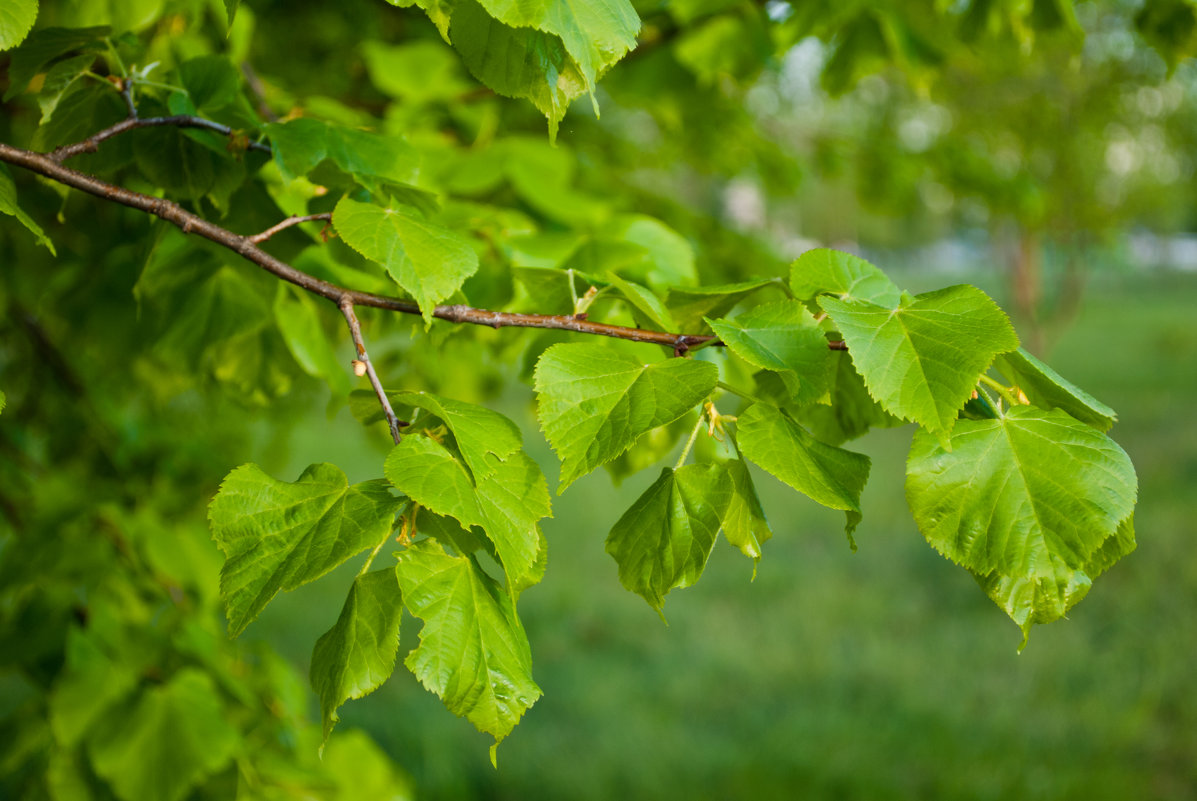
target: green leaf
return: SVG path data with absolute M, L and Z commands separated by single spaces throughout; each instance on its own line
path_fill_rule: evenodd
M 38 11 L 38 5 L 37 0 L 7 0 L 0 8 L 0 52 L 14 47 L 21 43 L 29 33 L 37 17 Z
M 209 112 L 223 108 L 236 100 L 240 89 L 241 75 L 237 68 L 227 56 L 206 55 L 189 59 L 180 64 L 178 69 L 179 79 L 195 107 L 201 113 Z
M 662 610 L 665 596 L 671 589 L 691 586 L 701 576 L 719 531 L 731 488 L 724 467 L 718 464 L 691 464 L 676 470 L 665 468 L 657 480 L 632 505 L 613 526 L 606 540 L 606 550 L 618 563 L 620 580 L 624 587 L 642 596 L 655 609 Z
M 98 642 L 94 633 L 72 627 L 67 633 L 65 653 L 65 668 L 55 681 L 54 690 L 49 700 L 49 720 L 57 740 L 66 746 L 74 745 L 97 723 L 114 704 L 134 690 L 138 683 L 138 675 L 134 667 L 110 656 Z
M 679 330 L 686 333 L 696 333 L 707 317 L 718 318 L 730 311 L 740 302 L 761 288 L 777 283 L 770 278 L 761 280 L 703 287 L 685 287 L 671 288 L 666 298 L 666 304 L 679 326 Z
M 898 304 L 901 292 L 883 272 L 863 259 L 850 254 L 828 249 L 815 249 L 806 252 L 791 264 L 790 285 L 796 297 L 801 300 L 810 300 L 820 294 L 827 293 L 852 299 L 861 300 L 892 308 Z
M 950 433 L 958 413 L 971 396 L 982 373 L 988 369 L 996 355 L 1016 349 L 1020 345 L 1007 317 L 983 291 L 967 285 L 959 285 L 913 297 L 904 294 L 897 308 L 887 308 L 865 300 L 820 297 L 819 302 L 842 333 L 855 366 L 872 395 L 892 415 L 915 421 L 933 433 Z
M 467 527 L 480 526 L 494 545 L 512 588 L 523 581 L 534 567 L 540 540 L 538 521 L 552 513 L 545 479 L 536 463 L 522 451 L 509 454 L 502 460 L 482 451 L 479 442 L 471 446 L 478 456 L 471 460 L 481 469 L 471 471 L 464 460 L 444 445 L 427 436 L 409 435 L 393 448 L 385 463 L 385 475 L 392 484 L 415 502 L 437 514 L 451 516 Z
M 672 332 L 676 332 L 677 328 L 668 310 L 657 296 L 645 287 L 633 282 L 624 280 L 614 273 L 608 273 L 608 277 L 612 284 L 630 303 L 638 313 L 638 317 L 642 318 L 658 330 Z
M 902 420 L 883 410 L 869 394 L 862 379 L 853 366 L 850 355 L 844 351 L 833 351 L 830 356 L 832 364 L 828 372 L 828 397 L 830 405 L 820 403 L 804 406 L 795 412 L 796 419 L 820 440 L 835 445 L 860 437 L 873 427 L 891 427 L 903 424 Z
M 943 555 L 974 573 L 990 595 L 1027 634 L 1032 624 L 1057 620 L 1087 592 L 1091 577 L 1085 569 L 1106 567 L 1109 554 L 1098 554 L 1108 539 L 1122 535 L 1111 547 L 1115 554 L 1133 539 L 1133 531 L 1120 529 L 1134 508 L 1138 482 L 1127 454 L 1104 434 L 1060 411 L 1018 406 L 994 420 L 960 420 L 952 434 L 949 452 L 932 436 L 919 432 L 913 441 L 907 468 L 906 496 L 916 522 L 928 542 Z
M 788 485 L 827 507 L 845 511 L 847 516 L 846 531 L 851 541 L 852 533 L 861 520 L 860 495 L 867 481 L 871 463 L 867 456 L 826 444 L 815 439 L 804 429 L 778 408 L 764 403 L 756 403 L 739 415 L 736 427 L 736 439 L 744 456 Z
M 206 674 L 194 668 L 183 668 L 165 684 L 148 688 L 125 713 L 108 715 L 89 741 L 89 751 L 96 774 L 108 781 L 121 801 L 180 801 L 201 781 L 227 765 L 239 745 L 239 737 L 216 687 Z
M 396 572 L 392 567 L 359 575 L 353 583 L 337 621 L 331 629 L 321 636 L 314 647 L 310 670 L 311 685 L 320 699 L 324 738 L 326 742 L 338 718 L 337 708 L 347 700 L 363 697 L 383 684 L 393 672 L 399 643 L 402 600 Z
M 643 279 L 652 289 L 662 292 L 671 287 L 691 285 L 698 283 L 693 246 L 689 241 L 658 219 L 644 215 L 623 215 L 609 223 L 605 231 L 606 235 L 641 248 L 646 253 L 648 268 Z
M 430 222 L 405 207 L 384 207 L 343 198 L 334 209 L 333 222 L 338 232 L 348 245 L 364 256 L 382 265 L 400 286 L 417 301 L 426 323 L 430 323 L 435 306 L 455 293 L 469 276 L 478 270 L 478 256 L 467 239 L 458 233 Z
M 52 255 L 56 255 L 52 241 L 48 238 L 38 224 L 23 211 L 17 204 L 16 188 L 6 165 L 0 164 L 0 213 L 12 216 L 34 235 L 38 242 L 47 248 Z
M 1116 412 L 1111 408 L 1064 378 L 1049 366 L 1024 349 L 1020 348 L 1015 351 L 999 356 L 993 366 L 1005 376 L 1036 406 L 1047 409 L 1059 408 L 1073 417 L 1102 431 L 1107 431 L 1117 419 Z
M 301 118 L 282 123 L 268 123 L 262 128 L 271 141 L 275 160 L 284 178 L 288 181 L 306 175 L 327 159 L 373 192 L 390 185 L 408 184 L 415 180 L 419 164 L 418 154 L 402 137 L 395 135 L 382 135 L 337 124 L 308 118 Z
M 825 395 L 828 389 L 831 354 L 825 334 L 808 309 L 797 301 L 788 300 L 756 306 L 733 320 L 707 320 L 710 326 L 733 353 L 756 367 L 779 372 L 791 389 L 790 393 L 798 404 L 813 403 Z
M 227 16 L 227 24 L 230 28 L 233 23 L 240 4 L 240 0 L 224 0 L 224 4 Z
M 93 52 L 80 55 L 57 62 L 46 72 L 41 89 L 36 97 L 42 113 L 42 124 L 50 119 L 62 99 L 72 87 L 75 81 L 84 76 L 85 72 L 89 70 L 97 58 Z
M 64 28 L 54 27 L 40 29 L 31 34 L 12 54 L 9 70 L 10 85 L 2 99 L 6 101 L 25 91 L 34 77 L 39 73 L 47 70 L 53 62 L 62 57 L 80 50 L 97 53 L 105 49 L 104 38 L 110 32 L 108 27 L 81 28 Z
M 622 454 L 649 430 L 676 420 L 711 394 L 719 375 L 716 366 L 706 362 L 679 358 L 648 364 L 604 345 L 587 343 L 567 343 L 551 346 L 539 359 L 535 374 L 539 421 L 546 436 L 562 461 L 559 493 L 581 476 Z
M 389 96 L 411 104 L 422 104 L 441 101 L 450 103 L 477 85 L 466 81 L 461 73 L 461 59 L 444 43 L 428 39 L 397 45 L 387 45 L 369 40 L 362 45 L 362 54 L 373 84 L 381 91 Z
M 232 636 L 239 634 L 277 592 L 289 590 L 320 577 L 366 548 L 376 545 L 390 533 L 394 516 L 404 501 L 391 495 L 381 479 L 350 486 L 343 472 L 331 464 L 313 464 L 293 484 L 273 479 L 252 463 L 232 470 L 209 506 L 208 514 L 214 539 L 227 558 L 221 573 L 221 596 L 225 603 Z
M 427 689 L 439 696 L 450 711 L 469 720 L 475 727 L 501 741 L 542 693 L 531 677 L 531 654 L 527 638 L 510 597 L 469 556 L 450 556 L 433 539 L 416 543 L 398 555 L 398 577 L 407 609 L 424 622 L 419 646 L 407 656 L 406 665 Z
M 0 413 L 2 413 L 6 405 L 6 397 L 4 392 L 0 390 Z
M 567 0 L 480 0 L 487 12 L 504 24 L 513 28 L 532 28 L 559 37 L 568 53 L 578 66 L 587 90 L 592 92 L 598 78 L 636 45 L 636 35 L 640 27 L 639 18 L 629 0 L 589 0 L 582 2 Z
M 443 421 L 454 434 L 457 446 L 475 476 L 484 476 L 492 471 L 486 460 L 488 454 L 499 460 L 505 460 L 522 448 L 522 437 L 518 426 L 506 416 L 484 407 L 424 392 L 388 392 L 388 397 L 396 403 L 424 409 Z
M 722 520 L 723 532 L 728 542 L 739 549 L 747 556 L 758 562 L 762 556 L 762 546 L 772 535 L 746 463 L 736 458 L 725 463 L 731 490 Z
M 587 80 L 579 65 L 570 55 L 560 37 L 528 28 L 512 28 L 496 19 L 474 0 L 454 0 L 450 34 L 453 44 L 471 74 L 498 94 L 508 97 L 528 99 L 548 119 L 550 140 L 554 142 L 559 125 L 571 101 L 588 91 Z
M 292 355 L 303 370 L 311 376 L 324 379 L 329 385 L 335 397 L 344 398 L 349 394 L 353 386 L 347 367 L 337 355 L 321 322 L 320 315 L 310 294 L 292 286 L 279 283 L 273 307 L 274 319 L 281 335 Z

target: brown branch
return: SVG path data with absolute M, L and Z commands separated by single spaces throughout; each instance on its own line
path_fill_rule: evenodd
M 74 144 L 62 146 L 46 155 L 54 161 L 60 163 L 75 156 L 85 153 L 96 152 L 103 141 L 131 130 L 152 127 L 164 127 L 168 126 L 208 130 L 232 138 L 237 133 L 228 126 L 188 114 L 162 117 L 140 118 L 133 116 L 102 130 L 82 141 Z M 268 153 L 272 152 L 270 146 L 260 142 L 248 141 L 246 147 Z
M 400 426 L 402 425 L 395 414 L 366 350 L 359 322 L 354 311 L 354 301 L 349 297 L 344 295 L 338 303 L 339 308 L 347 322 L 354 342 L 357 354 L 357 361 L 355 365 L 355 373 L 359 364 L 363 365 L 366 374 L 384 411 L 393 440 L 397 446 L 401 441 Z
M 92 195 L 154 215 L 177 226 L 185 233 L 195 233 L 234 252 L 279 278 L 340 305 L 346 303 L 414 315 L 422 314 L 419 306 L 413 301 L 354 290 L 333 284 L 298 270 L 260 248 L 261 234 L 249 236 L 240 235 L 208 221 L 168 200 L 131 191 L 61 165 L 60 149 L 49 154 L 25 150 L 0 143 L 0 160 L 29 170 L 49 179 Z M 661 345 L 672 349 L 679 355 L 702 346 L 723 344 L 713 335 L 672 333 L 594 322 L 581 315 L 546 315 L 494 311 L 457 304 L 436 306 L 430 316 L 450 322 L 487 326 L 493 328 L 514 327 L 562 330 Z M 843 342 L 831 341 L 828 348 L 835 350 L 847 349 Z M 126 120 L 122 125 L 132 126 L 151 120 Z M 98 133 L 86 142 L 97 141 Z
M 259 244 L 267 240 L 277 233 L 290 227 L 306 222 L 321 220 L 327 222 L 331 221 L 332 215 L 330 212 L 298 216 L 292 216 L 258 234 L 246 238 L 254 244 Z

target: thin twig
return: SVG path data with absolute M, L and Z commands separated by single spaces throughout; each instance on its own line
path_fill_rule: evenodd
M 354 310 L 354 302 L 351 296 L 346 295 L 339 300 L 338 305 L 348 324 L 356 349 L 358 361 L 365 365 L 365 371 L 383 409 L 395 444 L 399 444 L 401 440 L 400 423 L 388 399 L 366 350 L 359 322 Z
M 255 244 L 259 244 L 269 239 L 274 235 L 288 228 L 302 223 L 319 220 L 327 222 L 331 221 L 332 217 L 331 212 L 322 213 L 299 216 L 292 216 L 258 234 L 247 237 L 247 240 Z
M 129 119 L 134 120 L 138 119 L 138 112 L 132 95 L 133 85 L 132 79 L 126 77 L 121 80 L 120 91 L 129 113 Z
M 59 163 L 78 155 L 97 151 L 101 142 L 130 130 L 152 127 L 162 127 L 169 126 L 209 130 L 232 138 L 236 132 L 228 126 L 188 114 L 162 117 L 140 118 L 133 116 L 102 130 L 82 141 L 74 144 L 62 146 L 46 155 L 54 161 Z M 248 141 L 246 147 L 266 153 L 272 153 L 270 146 L 260 142 Z M 136 113 L 134 108 L 131 113 Z
M 278 115 L 269 107 L 265 97 L 265 88 L 256 72 L 248 61 L 243 61 L 241 67 L 247 85 L 254 97 L 256 109 L 261 117 L 271 122 L 277 121 Z

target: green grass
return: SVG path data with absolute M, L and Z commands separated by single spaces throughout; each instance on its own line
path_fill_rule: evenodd
M 1197 692 L 1192 688 L 1197 644 L 1197 568 L 1190 537 L 1197 511 L 1197 425 L 1191 407 L 1197 392 L 1197 280 L 1189 276 L 1118 276 L 1093 287 L 1080 317 L 1048 357 L 1061 372 L 1118 409 L 1122 420 L 1111 432 L 1133 457 L 1140 476 L 1139 549 L 1102 578 L 1068 620 L 1036 629 L 1021 656 L 1019 631 L 966 575 L 933 552 L 913 527 L 902 495 L 902 471 L 910 429 L 876 432 L 855 445 L 875 459 L 855 555 L 846 546 L 840 513 L 830 513 L 765 476 L 758 479 L 774 533 L 753 583 L 751 562 L 721 543 L 701 583 L 668 596 L 665 625 L 642 600 L 622 590 L 602 542 L 613 519 L 657 474 L 651 469 L 615 489 L 602 473 L 582 480 L 559 500 L 546 528 L 551 550 L 547 580 L 521 600 L 543 697 L 499 750 L 499 771 L 489 767 L 486 738 L 450 715 L 401 668 L 381 692 L 343 709 L 343 725 L 366 727 L 414 776 L 423 798 L 578 799 L 752 798 L 757 799 L 1188 799 L 1197 794 Z M 250 632 L 270 638 L 302 666 L 316 637 L 335 619 L 349 575 L 283 597 Z M 295 463 L 335 458 L 324 438 L 294 448 Z M 530 445 L 552 476 L 555 465 L 533 426 L 525 426 Z M 405 620 L 403 653 L 415 644 L 419 623 Z M 335 448 L 358 449 L 364 440 L 339 438 Z

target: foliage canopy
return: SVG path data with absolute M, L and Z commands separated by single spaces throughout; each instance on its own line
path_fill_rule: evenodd
M 813 36 L 829 44 L 820 80 L 836 92 L 895 64 L 929 92 L 944 87 L 941 67 L 975 48 L 1035 54 L 1084 39 L 1072 2 L 930 4 L 669 2 L 454 2 L 357 0 L 332 9 L 232 0 L 151 0 L 87 4 L 9 0 L 0 13 L 7 90 L 0 136 L 4 333 L 0 380 L 3 639 L 31 638 L 0 652 L 26 683 L 5 773 L 15 795 L 94 798 L 285 797 L 291 786 L 348 794 L 330 768 L 343 753 L 397 794 L 404 783 L 367 739 L 334 731 L 339 705 L 377 689 L 392 673 L 401 645 L 416 679 L 498 744 L 540 695 L 518 601 L 543 578 L 551 548 L 539 526 L 553 512 L 548 480 L 524 446 L 529 433 L 492 407 L 499 396 L 531 392 L 541 432 L 561 462 L 557 494 L 602 466 L 617 478 L 662 464 L 658 479 L 610 524 L 606 545 L 621 583 L 660 612 L 669 592 L 698 582 L 719 535 L 756 562 L 773 534 L 753 483 L 761 470 L 845 517 L 851 542 L 871 461 L 843 445 L 875 427 L 917 426 L 905 477 L 910 511 L 929 544 L 963 568 L 1024 632 L 1064 616 L 1101 573 L 1134 548 L 1135 470 L 1108 433 L 1115 413 L 1024 349 L 1007 315 L 980 289 L 962 284 L 912 296 L 865 259 L 830 249 L 807 250 L 789 264 L 729 226 L 703 226 L 703 211 L 653 188 L 706 184 L 751 165 L 785 191 L 780 146 L 745 119 L 742 90 L 782 53 Z M 294 482 L 238 460 L 259 409 L 285 419 L 309 413 L 313 397 L 350 411 L 390 446 L 371 476 L 355 482 L 318 452 Z M 334 625 L 314 639 L 310 675 L 323 725 L 305 725 L 306 695 L 277 656 L 232 644 L 277 594 L 316 580 L 366 553 Z M 1173 64 L 1197 46 L 1160 22 L 1164 5 L 1194 21 L 1192 5 L 1155 2 L 1136 22 Z M 676 161 L 624 174 L 625 150 L 673 136 Z M 696 106 L 726 117 L 715 135 L 686 123 Z M 328 59 L 284 59 L 291 40 Z M 401 629 L 402 609 L 421 622 L 417 641 Z M 569 105 L 578 98 L 604 114 L 600 124 Z

